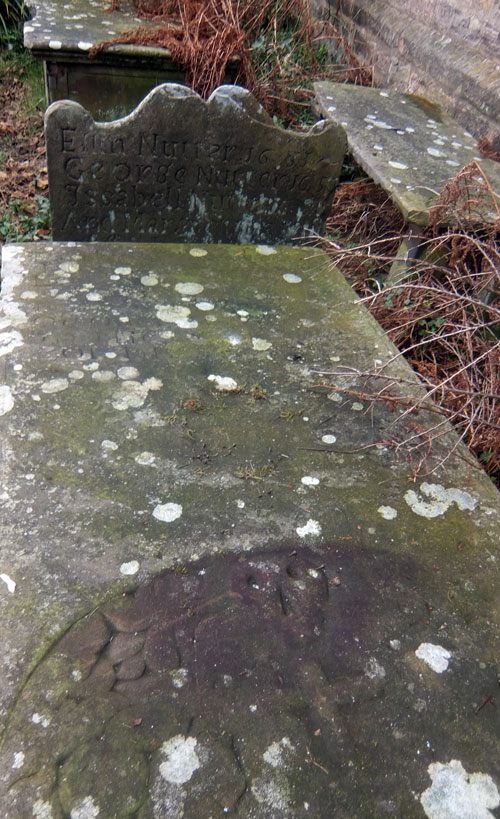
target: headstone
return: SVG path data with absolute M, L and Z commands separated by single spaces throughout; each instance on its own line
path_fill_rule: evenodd
M 346 138 L 341 126 L 319 122 L 306 134 L 279 129 L 247 90 L 233 86 L 221 86 L 205 101 L 189 88 L 176 84 L 165 84 L 153 90 L 131 115 L 111 123 L 98 123 L 77 103 L 62 100 L 50 106 L 45 117 L 53 238 L 60 240 L 157 242 L 256 243 L 290 243 L 294 238 L 322 232 L 345 153 Z

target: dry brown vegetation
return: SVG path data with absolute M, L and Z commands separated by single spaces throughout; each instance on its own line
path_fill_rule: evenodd
M 156 24 L 154 28 L 146 26 L 133 29 L 112 40 L 104 42 L 90 52 L 91 56 L 115 43 L 131 43 L 161 47 L 169 51 L 174 61 L 186 71 L 186 83 L 205 98 L 219 85 L 223 83 L 229 66 L 235 56 L 235 81 L 248 88 L 272 115 L 277 115 L 288 123 L 295 124 L 301 107 L 308 107 L 312 93 L 306 88 L 307 80 L 322 76 L 364 84 L 373 84 L 372 69 L 359 63 L 348 43 L 331 23 L 313 21 L 308 0 L 134 0 L 138 15 Z M 327 65 L 327 43 L 335 43 L 344 58 L 342 66 Z M 109 12 L 119 9 L 120 0 L 113 0 Z
M 415 413 L 432 399 L 441 409 L 443 418 L 421 442 L 425 447 L 446 433 L 446 420 L 451 421 L 466 445 L 477 455 L 489 474 L 496 478 L 500 477 L 500 215 L 496 201 L 480 167 L 474 161 L 447 184 L 437 199 L 424 238 L 423 252 L 404 280 L 390 286 L 384 286 L 384 280 L 404 233 L 404 225 L 399 212 L 381 189 L 368 180 L 345 184 L 337 191 L 329 224 L 330 230 L 343 232 L 341 241 L 327 240 L 326 247 L 404 356 L 418 373 L 427 390 L 426 397 L 411 402 L 406 411 Z M 386 401 L 392 398 L 384 383 L 384 373 L 383 368 L 375 374 L 380 378 L 381 391 L 377 398 Z M 490 222 L 482 221 L 480 213 L 490 212 Z

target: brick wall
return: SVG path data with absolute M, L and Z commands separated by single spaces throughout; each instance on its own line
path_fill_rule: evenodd
M 348 37 L 359 57 L 373 64 L 377 83 L 426 96 L 440 104 L 476 137 L 487 137 L 500 150 L 500 0 L 416 0 L 404 3 L 399 0 L 310 0 L 316 16 L 327 17 Z

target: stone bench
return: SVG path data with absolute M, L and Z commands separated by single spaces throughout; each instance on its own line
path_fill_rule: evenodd
M 428 223 L 430 211 L 444 185 L 472 160 L 477 161 L 500 202 L 500 164 L 481 157 L 474 138 L 436 106 L 424 98 L 382 89 L 318 81 L 314 84 L 315 96 L 315 107 L 321 116 L 345 127 L 349 150 L 356 161 L 370 177 L 388 193 L 409 224 L 423 227 Z M 489 221 L 496 221 L 499 213 L 493 209 L 480 215 Z
M 228 814 L 243 818 L 404 816 L 410 818 L 452 816 L 458 791 L 467 815 L 485 815 L 500 804 L 499 726 L 490 705 L 497 689 L 496 624 L 499 618 L 500 501 L 496 490 L 449 432 L 427 447 L 437 416 L 421 410 L 417 423 L 403 412 L 408 394 L 420 396 L 417 379 L 346 283 L 322 252 L 309 248 L 236 245 L 43 243 L 4 247 L 0 335 L 0 436 L 3 468 L 0 567 L 0 719 L 5 730 L 0 757 L 0 813 L 10 819 L 135 816 L 146 819 L 197 819 Z M 385 376 L 401 380 L 402 406 L 369 400 L 385 383 L 355 375 L 356 369 L 383 366 Z M 420 434 L 427 457 L 412 459 L 402 440 Z M 444 471 L 437 462 L 453 448 Z

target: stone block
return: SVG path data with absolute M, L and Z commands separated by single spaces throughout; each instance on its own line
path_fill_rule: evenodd
M 314 82 L 317 111 L 346 128 L 349 150 L 368 175 L 386 191 L 408 221 L 420 225 L 428 224 L 430 210 L 445 184 L 470 162 L 476 161 L 500 201 L 500 165 L 492 160 L 482 158 L 473 137 L 439 107 L 423 97 L 381 89 L 327 82 Z M 491 198 L 491 208 L 470 214 L 472 221 L 476 216 L 493 223 L 498 219 L 498 212 Z M 477 182 L 481 183 L 479 170 Z
M 167 83 L 153 90 L 131 115 L 111 123 L 98 123 L 77 103 L 66 101 L 54 103 L 46 113 L 47 150 L 53 234 L 57 240 L 163 242 L 289 243 L 295 238 L 322 232 L 345 153 L 345 135 L 341 126 L 319 122 L 307 133 L 295 133 L 278 128 L 249 92 L 237 86 L 221 86 L 206 102 L 185 86 Z

